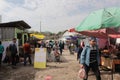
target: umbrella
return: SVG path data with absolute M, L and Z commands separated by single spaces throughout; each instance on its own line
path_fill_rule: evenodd
M 76 31 L 80 31 L 93 30 L 105 28 L 114 27 L 115 28 L 116 27 L 120 27 L 120 8 L 114 7 L 112 8 L 106 8 L 95 11 L 88 15 L 89 16 L 85 18 L 75 29 Z

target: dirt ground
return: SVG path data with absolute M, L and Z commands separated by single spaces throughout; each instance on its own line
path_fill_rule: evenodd
M 72 55 L 70 55 L 68 50 L 64 50 L 63 55 L 61 57 L 62 62 L 61 63 L 51 62 L 47 62 L 47 68 L 45 69 L 34 69 L 33 65 L 31 65 L 23 66 L 23 63 L 18 64 L 16 68 L 17 69 L 12 69 L 11 66 L 7 65 L 8 64 L 3 64 L 3 65 L 0 69 L 0 80 L 46 80 L 44 79 L 48 76 L 51 76 L 52 78 L 52 80 L 83 80 L 78 77 L 78 72 L 80 68 L 80 64 L 79 63 L 76 59 L 76 54 Z M 111 77 L 111 71 L 107 71 L 101 70 L 101 76 L 102 80 L 112 80 Z M 95 77 L 92 72 L 89 72 L 89 79 L 87 80 L 96 80 Z M 113 77 L 114 79 L 115 80 L 119 80 L 120 78 L 120 77 L 119 73 L 114 73 Z

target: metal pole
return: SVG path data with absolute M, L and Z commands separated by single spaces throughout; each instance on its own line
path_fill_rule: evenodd
M 2 23 L 2 16 L 0 14 L 0 23 Z
M 41 32 L 41 20 L 40 22 L 40 34 Z
M 112 60 L 112 64 L 111 67 L 112 65 L 111 76 L 111 80 L 113 80 L 113 58 L 111 58 Z

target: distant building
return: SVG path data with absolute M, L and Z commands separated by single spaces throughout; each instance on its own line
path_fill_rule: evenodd
M 30 29 L 31 28 L 28 24 L 21 20 L 22 21 L 17 21 L 5 23 L 0 23 L 0 40 L 5 41 L 9 40 L 7 41 L 14 39 L 12 38 L 17 38 L 19 42 L 19 45 L 22 45 L 27 39 L 28 41 L 28 33 L 25 32 L 26 29 Z

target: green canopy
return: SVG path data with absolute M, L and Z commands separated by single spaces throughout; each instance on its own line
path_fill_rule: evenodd
M 112 7 L 114 8 L 106 8 L 99 10 L 95 11 L 88 15 L 89 16 L 85 18 L 75 29 L 76 31 L 80 31 L 93 30 L 104 28 L 115 27 L 120 27 L 120 8 Z

